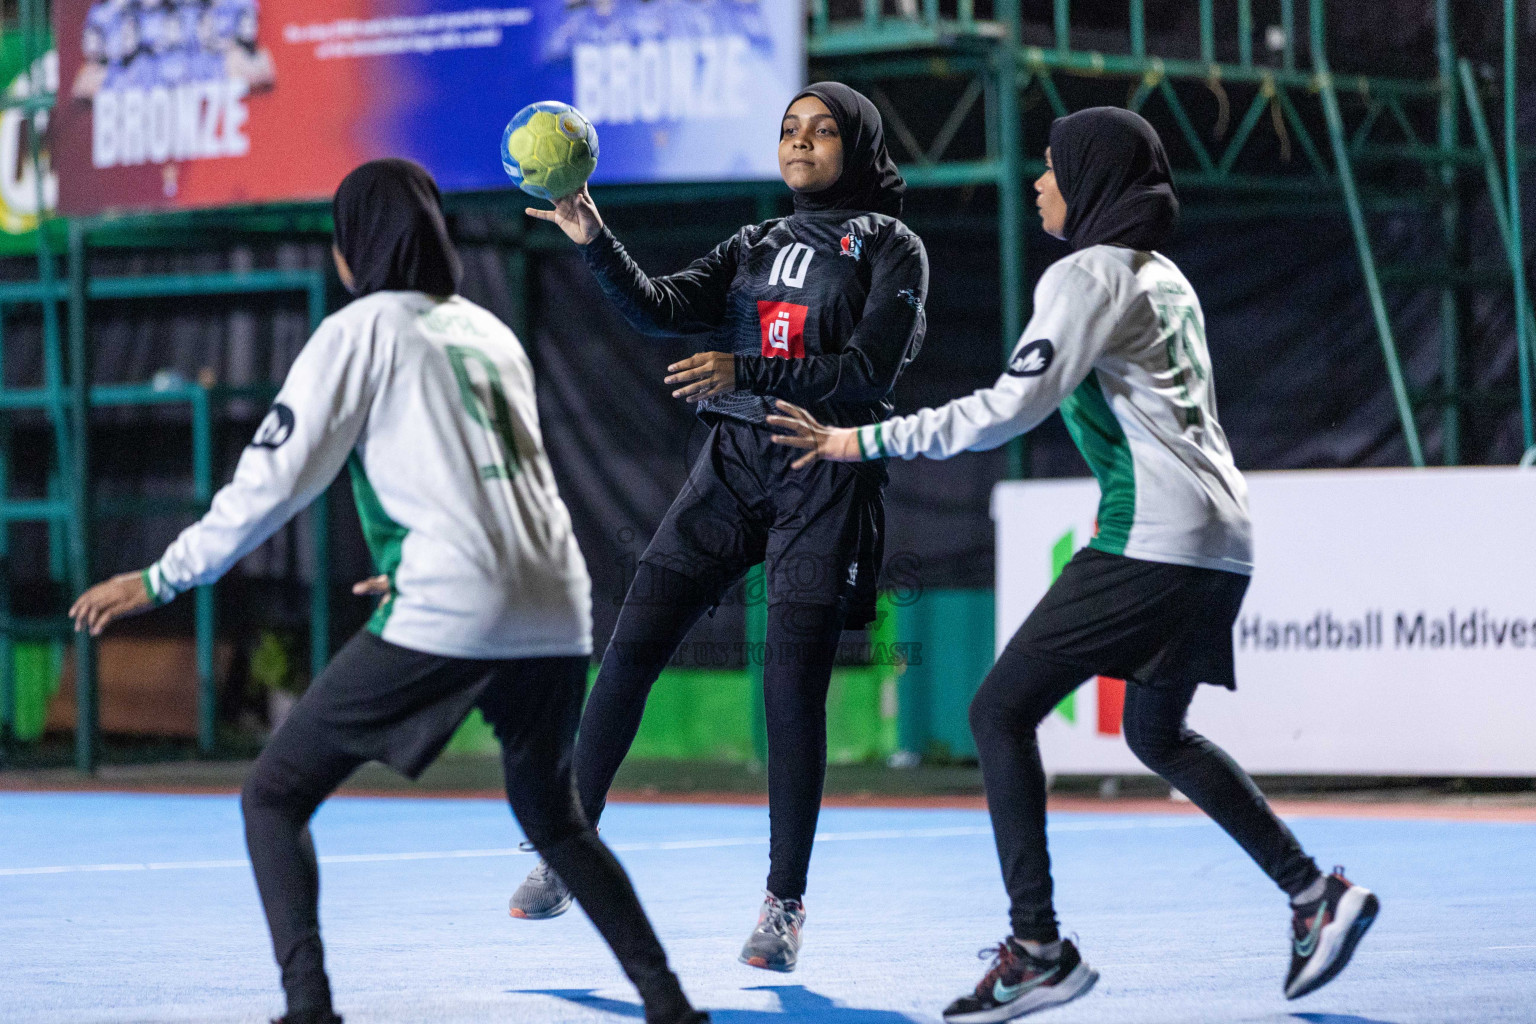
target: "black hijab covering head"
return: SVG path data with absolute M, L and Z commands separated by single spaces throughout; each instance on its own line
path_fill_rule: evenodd
M 1120 108 L 1096 106 L 1054 120 L 1048 136 L 1056 183 L 1067 205 L 1064 235 L 1074 251 L 1100 244 L 1115 244 L 1146 252 L 1160 247 L 1171 237 L 1177 223 L 1179 207 L 1165 150 L 1154 128 L 1138 114 Z
M 457 293 L 462 267 L 444 222 L 440 193 L 430 174 L 417 163 L 401 159 L 380 159 L 358 166 L 343 179 L 333 199 L 334 240 L 353 276 L 352 293 L 358 298 L 380 290 L 417 290 L 438 296 Z
M 905 183 L 886 147 L 881 116 L 873 103 L 861 93 L 842 83 L 822 82 L 805 88 L 791 100 L 791 104 L 806 96 L 814 96 L 825 104 L 837 123 L 843 147 L 843 165 L 839 178 L 827 188 L 816 192 L 795 192 L 794 200 L 796 211 L 844 210 L 871 211 L 900 217 Z

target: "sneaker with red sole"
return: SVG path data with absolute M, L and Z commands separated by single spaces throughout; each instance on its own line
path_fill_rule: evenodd
M 770 892 L 765 894 L 757 925 L 745 944 L 739 957 L 739 961 L 752 967 L 789 973 L 795 969 L 806 915 L 803 903 L 795 899 L 780 900 Z

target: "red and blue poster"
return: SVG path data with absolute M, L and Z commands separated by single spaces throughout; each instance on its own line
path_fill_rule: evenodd
M 506 121 L 527 103 L 551 98 L 576 104 L 598 127 L 602 149 L 594 183 L 765 179 L 777 175 L 775 142 L 779 115 L 804 78 L 803 16 L 798 3 L 785 0 L 529 0 L 504 6 L 463 0 L 55 0 L 59 93 L 49 132 L 61 213 L 82 214 L 121 209 L 179 209 L 328 197 L 348 170 L 371 158 L 400 155 L 423 163 L 446 192 L 510 188 L 497 151 Z

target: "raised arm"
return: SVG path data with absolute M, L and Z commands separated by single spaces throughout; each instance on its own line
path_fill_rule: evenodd
M 861 319 L 841 353 L 810 356 L 795 360 L 752 356 L 735 357 L 736 388 L 804 404 L 833 403 L 868 403 L 880 401 L 890 393 L 902 369 L 916 356 L 927 328 L 924 307 L 928 284 L 928 266 L 924 247 L 916 235 L 900 234 L 881 249 L 872 267 L 870 290 Z
M 670 336 L 707 331 L 723 323 L 727 306 L 726 297 L 736 269 L 736 256 L 739 236 L 734 235 L 677 273 L 653 278 L 646 274 L 605 226 L 591 242 L 581 247 L 581 255 L 602 289 L 633 328 L 647 335 Z
M 724 320 L 727 293 L 734 275 L 738 236 L 734 236 L 676 274 L 653 278 L 644 272 L 605 225 L 585 185 L 579 192 L 555 201 L 553 210 L 527 207 L 528 216 L 555 224 L 574 242 L 605 293 L 635 330 L 658 337 L 707 331 Z
M 112 620 L 166 602 L 191 587 L 213 582 L 311 501 L 334 479 L 361 435 L 373 396 L 368 354 L 369 339 L 346 338 L 333 321 L 326 322 L 300 352 L 270 410 L 240 458 L 232 480 L 216 494 L 206 515 L 179 535 L 156 563 L 140 572 L 123 574 L 87 590 L 70 610 L 78 626 L 97 634 Z

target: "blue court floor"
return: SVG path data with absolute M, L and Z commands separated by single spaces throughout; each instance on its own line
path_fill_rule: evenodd
M 1280 996 L 1288 942 L 1284 899 L 1218 829 L 1199 816 L 1058 813 L 1051 832 L 1060 914 L 1103 980 L 1080 1002 L 1029 1019 L 1058 1022 L 1309 1022 L 1313 1024 L 1428 1024 L 1536 1021 L 1536 824 L 1296 818 L 1292 826 L 1325 867 L 1340 863 L 1383 898 L 1383 913 L 1349 969 L 1329 987 L 1295 1004 Z M 958 810 L 827 809 L 813 862 L 802 967 L 788 976 L 753 970 L 734 959 L 755 918 L 766 862 L 766 810 L 758 806 L 620 805 L 609 807 L 603 832 L 630 871 L 689 992 L 723 1024 L 898 1024 L 928 1022 L 981 975 L 976 950 L 1006 933 L 1005 905 L 985 814 Z M 262 1022 L 283 1009 L 232 796 L 0 793 L 0 1019 L 9 1024 Z M 642 1017 L 633 992 L 581 913 L 542 923 L 511 920 L 506 899 L 532 863 L 503 804 L 488 800 L 348 798 L 326 804 L 314 824 L 322 862 L 322 919 L 338 1006 L 350 1024 L 633 1022 Z

